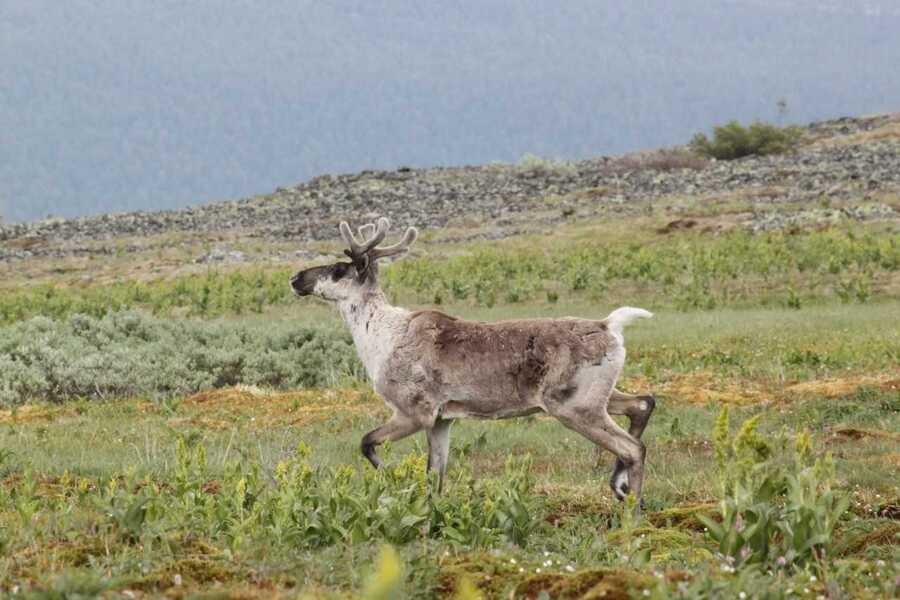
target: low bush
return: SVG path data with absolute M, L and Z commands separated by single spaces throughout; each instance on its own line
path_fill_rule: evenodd
M 18 404 L 30 400 L 59 401 L 82 397 L 100 398 L 145 396 L 162 397 L 189 394 L 200 390 L 242 384 L 279 389 L 328 386 L 348 376 L 362 376 L 362 371 L 349 335 L 339 330 L 293 326 L 283 322 L 255 326 L 232 321 L 219 323 L 190 320 L 165 320 L 140 312 L 131 311 L 110 314 L 101 318 L 77 315 L 61 320 L 37 317 L 0 329 L 0 404 Z
M 712 140 L 702 133 L 696 134 L 689 144 L 692 150 L 701 156 L 723 160 L 731 160 L 753 155 L 764 155 L 785 153 L 795 148 L 801 139 L 802 129 L 795 127 L 780 128 L 767 123 L 756 121 L 746 128 L 736 121 L 732 121 L 724 125 L 715 127 Z

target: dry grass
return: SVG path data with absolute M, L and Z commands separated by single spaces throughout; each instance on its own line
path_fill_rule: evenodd
M 179 407 L 183 417 L 173 422 L 173 426 L 186 421 L 192 425 L 217 430 L 228 429 L 239 423 L 254 429 L 265 429 L 276 426 L 309 426 L 336 418 L 345 421 L 361 416 L 381 414 L 387 415 L 387 411 L 381 400 L 368 391 L 351 389 L 308 390 L 293 392 L 274 392 L 246 386 L 233 387 L 198 393 L 184 400 Z
M 782 382 L 757 379 L 738 379 L 710 372 L 699 371 L 690 373 L 674 374 L 657 384 L 641 377 L 631 378 L 627 387 L 636 390 L 652 390 L 667 402 L 679 405 L 683 404 L 704 406 L 710 404 L 724 404 L 736 406 L 779 404 L 788 404 L 802 400 L 817 398 L 833 399 L 854 396 L 861 388 L 872 387 L 891 392 L 900 388 L 896 373 L 850 376 L 842 378 L 815 379 L 786 385 Z

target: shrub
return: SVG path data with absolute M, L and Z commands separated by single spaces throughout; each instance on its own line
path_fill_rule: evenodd
M 112 313 L 100 319 L 78 314 L 61 321 L 38 316 L 0 330 L 0 404 L 19 404 L 30 400 L 61 401 L 77 397 L 97 398 L 139 396 L 164 397 L 193 393 L 204 389 L 243 384 L 283 389 L 331 385 L 347 376 L 362 376 L 362 371 L 349 335 L 339 330 L 294 326 L 283 322 L 253 326 L 241 323 L 159 319 L 143 312 Z
M 764 155 L 784 153 L 794 149 L 801 139 L 802 129 L 795 127 L 780 128 L 767 123 L 756 121 L 746 128 L 736 121 L 732 121 L 724 125 L 715 127 L 712 141 L 703 133 L 695 134 L 689 145 L 694 151 L 704 157 L 725 160 L 731 160 L 753 155 Z
M 571 177 L 577 175 L 577 169 L 574 164 L 564 161 L 545 158 L 532 154 L 525 154 L 516 165 L 518 172 L 527 177 L 539 177 L 552 176 Z

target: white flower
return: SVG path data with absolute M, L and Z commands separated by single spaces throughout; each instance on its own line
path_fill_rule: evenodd
M 812 582 L 816 582 L 817 580 L 816 576 L 815 575 L 811 575 L 810 577 L 810 581 Z
M 739 594 L 739 598 L 742 600 L 746 598 L 746 593 L 742 591 Z
M 513 558 L 511 558 L 510 561 L 511 564 L 516 564 L 517 561 Z
M 570 572 L 574 572 L 575 570 L 575 568 L 571 565 L 566 565 L 565 568 L 566 571 Z

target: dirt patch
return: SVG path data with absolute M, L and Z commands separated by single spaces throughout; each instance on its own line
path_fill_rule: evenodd
M 900 501 L 895 500 L 895 501 L 888 502 L 878 506 L 875 510 L 876 516 L 887 519 L 900 520 Z M 898 539 L 898 543 L 900 543 L 900 539 Z
M 864 439 L 871 439 L 900 442 L 900 433 L 891 432 L 882 430 L 857 428 L 846 426 L 838 426 L 830 430 L 830 441 L 835 442 L 847 442 L 858 441 Z
M 669 234 L 674 232 L 692 229 L 698 225 L 698 221 L 694 219 L 676 219 L 668 223 L 663 227 L 657 229 L 656 232 L 660 234 Z

